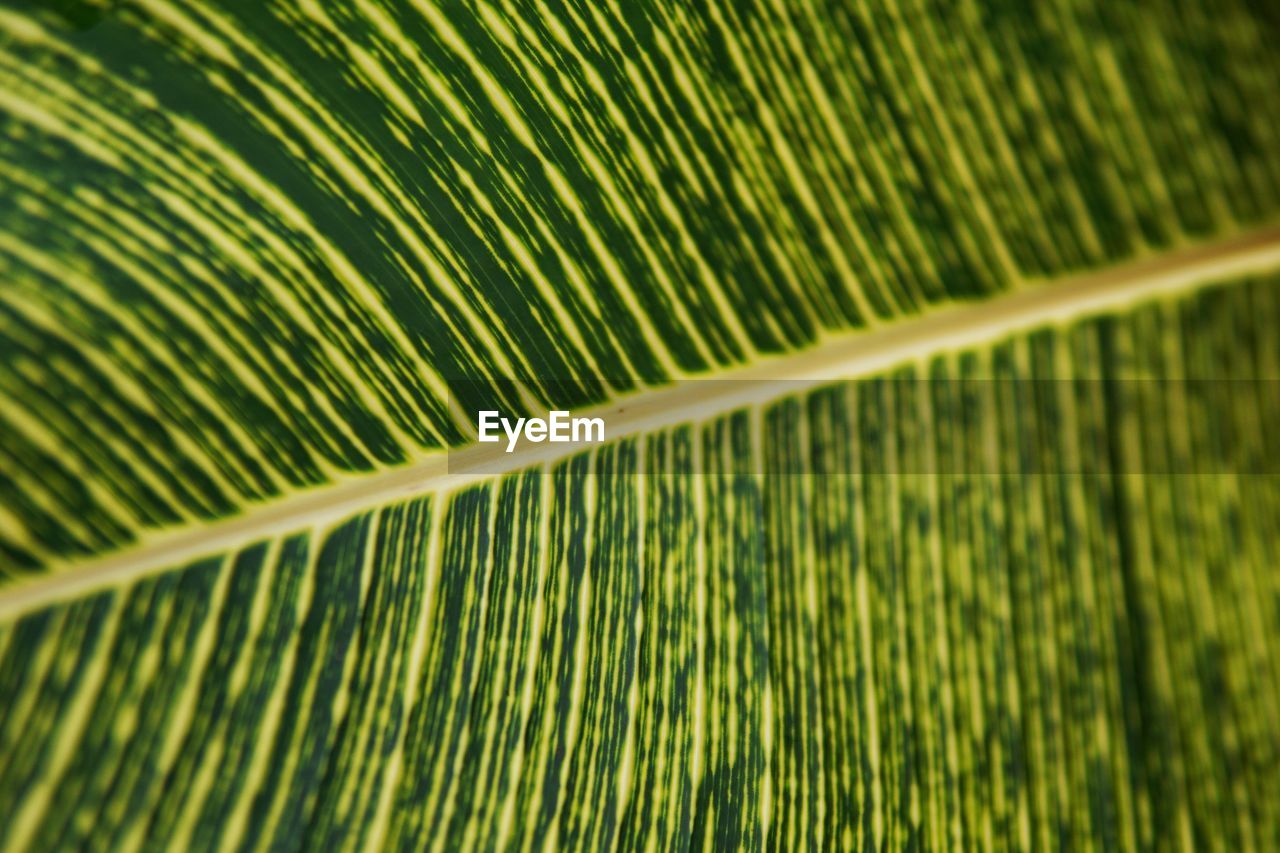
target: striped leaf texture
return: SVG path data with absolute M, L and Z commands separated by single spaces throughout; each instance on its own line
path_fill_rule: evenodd
M 1274 277 L 1032 334 L 632 439 L 455 491 L 376 506 L 328 527 L 291 531 L 17 619 L 3 631 L 0 800 L 10 813 L 3 836 L 16 849 L 153 846 L 167 848 L 563 848 L 1058 847 L 1275 846 L 1280 828 L 1273 791 L 1280 782 L 1277 531 L 1280 477 L 1232 464 L 1227 455 L 1280 462 L 1275 439 L 1259 426 L 1280 416 L 1280 279 Z M 1216 377 L 1226 367 L 1270 382 L 1097 381 L 1097 375 Z M 1171 466 L 1192 454 L 1214 467 L 1194 474 Z
M 845 3 L 833 0 L 0 0 L 0 848 L 16 850 L 1280 849 L 1280 247 L 1280 16 L 1246 0 Z M 646 421 L 635 415 L 605 444 L 464 471 L 479 409 L 625 411 L 666 399 L 690 401 Z M 713 383 L 741 382 L 746 404 Z
M 520 379 L 571 407 L 814 344 L 826 335 L 886 323 L 956 298 L 976 297 L 1265 219 L 1280 206 L 1280 56 L 1272 49 L 1279 26 L 1246 3 L 1056 3 L 879 7 L 843 2 L 382 2 L 8 2 L 0 3 L 0 80 L 4 370 L 0 374 L 4 520 L 0 548 L 11 574 L 133 543 L 144 531 L 223 517 L 250 505 L 468 441 L 476 408 L 522 409 L 522 400 L 485 380 Z

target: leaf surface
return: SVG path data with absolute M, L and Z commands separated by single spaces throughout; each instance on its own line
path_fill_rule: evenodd
M 1275 23 L 1253 4 L 935 4 L 271 2 L 0 3 L 0 796 L 0 845 L 15 849 L 685 848 L 1268 847 L 1279 844 L 1278 780 L 1280 451 L 1269 427 L 1280 415 L 1280 286 L 1273 222 L 1280 197 Z M 622 432 L 590 452 L 516 458 L 487 470 L 472 441 L 478 408 L 528 414 L 549 406 L 617 413 Z

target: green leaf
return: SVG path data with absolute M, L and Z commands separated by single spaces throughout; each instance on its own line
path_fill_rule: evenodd
M 1280 449 L 1269 427 L 1280 420 L 1280 124 L 1274 21 L 1247 3 L 844 4 L 363 0 L 352 4 L 162 0 L 37 6 L 0 1 L 0 847 L 15 849 L 826 848 L 1273 847 L 1280 843 L 1280 659 Z M 549 406 L 606 414 L 611 441 L 587 450 L 493 453 L 472 441 L 477 409 L 527 415 Z

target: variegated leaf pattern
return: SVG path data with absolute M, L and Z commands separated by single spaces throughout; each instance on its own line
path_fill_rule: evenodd
M 523 379 L 533 397 L 572 407 L 806 346 L 832 335 L 1224 231 L 1268 217 L 1280 205 L 1279 78 L 1274 22 L 1246 2 L 1130 5 L 1096 2 L 871 5 L 839 2 L 621 2 L 362 0 L 353 3 L 65 0 L 0 4 L 0 196 L 3 200 L 0 407 L 3 465 L 0 549 L 12 574 L 136 542 L 144 531 L 196 523 L 469 440 L 477 407 L 521 410 L 528 400 L 492 379 Z
M 0 0 L 0 605 L 0 646 L 0 847 L 7 849 L 1275 849 L 1280 840 L 1280 592 L 1280 282 L 1275 265 L 958 347 L 940 346 L 885 370 L 624 435 L 591 451 L 371 504 L 340 518 L 290 522 L 185 562 L 102 581 L 85 570 L 104 556 L 143 557 L 156 542 L 323 496 L 470 444 L 477 408 L 585 407 L 739 369 L 1029 288 L 1070 287 L 1071 275 L 1229 238 L 1274 221 L 1280 202 L 1280 21 L 1246 0 L 848 3 L 834 0 L 266 0 Z

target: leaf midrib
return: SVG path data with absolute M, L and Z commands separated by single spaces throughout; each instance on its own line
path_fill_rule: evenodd
M 605 417 L 609 442 L 683 423 L 699 422 L 742 407 L 762 404 L 833 381 L 859 378 L 901 364 L 994 341 L 1023 330 L 1062 323 L 1221 279 L 1280 267 L 1280 223 L 1221 239 L 1189 245 L 1103 269 L 1022 286 L 981 302 L 948 304 L 887 326 L 832 335 L 817 346 L 712 375 L 691 377 L 574 414 Z M 416 495 L 446 493 L 487 478 L 549 462 L 583 451 L 579 444 L 523 444 L 509 455 L 498 443 L 430 453 L 407 465 L 347 477 L 330 484 L 250 506 L 240 514 L 215 521 L 156 532 L 123 549 L 83 561 L 52 564 L 46 572 L 0 588 L 0 622 L 102 588 L 122 585 L 205 556 L 288 531 L 321 527 L 367 509 Z

